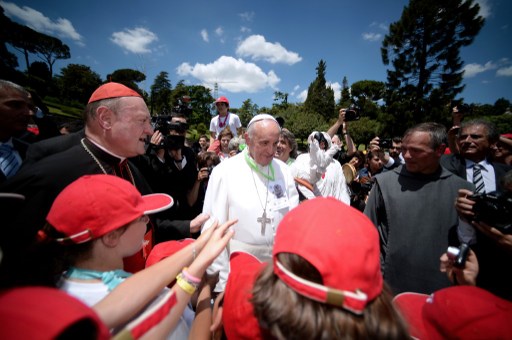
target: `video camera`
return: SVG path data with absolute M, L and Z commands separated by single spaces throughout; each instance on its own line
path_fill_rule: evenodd
M 169 135 L 170 131 L 175 131 L 179 133 L 185 133 L 188 128 L 188 124 L 181 122 L 172 122 L 172 116 L 168 115 L 160 115 L 152 117 L 153 127 L 155 131 L 157 130 L 161 132 L 165 136 Z
M 480 193 L 467 197 L 475 202 L 473 209 L 474 214 L 475 212 L 474 220 L 483 222 L 497 229 L 504 234 L 512 234 L 512 193 L 508 192 L 503 193 L 495 192 L 489 193 Z

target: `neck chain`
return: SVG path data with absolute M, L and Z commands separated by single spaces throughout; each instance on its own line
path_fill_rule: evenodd
M 81 143 L 86 152 L 89 154 L 99 167 L 104 174 L 108 174 L 107 172 L 100 162 L 96 157 L 90 150 L 86 145 L 84 141 L 85 139 L 86 138 L 82 138 L 81 141 Z M 126 168 L 131 180 L 132 183 L 135 187 L 135 184 L 133 176 L 131 171 L 128 165 L 126 163 Z M 122 178 L 122 174 L 118 174 L 121 176 L 118 176 Z M 115 174 L 115 169 L 114 172 Z
M 222 117 L 221 117 L 219 113 L 219 127 L 223 128 L 225 126 L 229 116 L 229 112 L 228 111 L 225 117 L 224 116 L 224 121 L 221 120 Z
M 267 175 L 266 188 L 265 204 L 261 203 L 261 198 L 259 194 L 259 190 L 255 181 L 254 175 L 254 171 L 251 171 L 251 173 L 253 181 L 256 191 L 258 197 L 258 201 L 263 210 L 262 216 L 257 218 L 257 222 L 260 223 L 261 227 L 261 236 L 265 236 L 266 228 L 266 224 L 271 222 L 271 219 L 267 217 L 266 210 L 268 202 L 269 184 L 269 178 Z

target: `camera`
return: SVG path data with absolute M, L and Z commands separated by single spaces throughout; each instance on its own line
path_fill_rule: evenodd
M 474 201 L 473 212 L 475 213 L 474 220 L 483 222 L 497 229 L 504 234 L 512 234 L 512 193 L 508 192 L 502 193 L 496 191 L 489 193 L 480 193 L 467 197 Z
M 178 150 L 184 148 L 185 138 L 184 136 L 176 135 L 167 135 L 169 136 L 165 136 L 161 144 L 160 145 L 161 148 L 165 148 L 169 150 Z
M 453 265 L 458 268 L 463 268 L 467 259 L 467 258 L 469 251 L 469 245 L 466 243 L 462 243 L 459 248 L 451 246 L 447 248 L 447 255 L 450 260 L 453 261 Z
M 325 137 L 324 136 L 321 132 L 316 132 L 314 136 L 314 139 L 316 139 L 320 145 L 321 142 L 324 142 L 326 149 L 329 144 Z
M 345 121 L 355 121 L 360 119 L 359 110 L 354 104 L 352 104 L 346 109 L 345 116 Z
M 388 149 L 392 147 L 392 140 L 390 139 L 382 139 L 379 141 L 379 145 L 381 148 Z
M 172 122 L 172 116 L 168 115 L 161 115 L 152 117 L 154 131 L 158 130 L 165 136 L 169 135 L 170 131 L 175 131 L 181 134 L 186 132 L 188 128 L 188 124 L 183 122 Z

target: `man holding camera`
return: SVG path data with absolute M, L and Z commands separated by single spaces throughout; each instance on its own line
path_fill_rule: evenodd
M 185 139 L 188 126 L 186 119 L 183 115 L 177 114 L 172 114 L 170 122 L 160 127 L 164 132 L 157 130 L 151 138 L 151 151 L 149 155 L 149 161 L 154 174 L 151 184 L 155 191 L 167 193 L 173 197 L 175 201 L 173 206 L 167 214 L 172 214 L 173 219 L 182 220 L 188 220 L 194 218 L 191 208 L 188 206 L 186 197 L 189 190 L 191 190 L 198 175 L 196 159 L 194 151 L 185 145 Z M 170 229 L 171 234 L 166 234 L 165 230 L 157 233 L 157 242 L 176 239 L 177 235 L 173 235 L 174 231 Z
M 408 291 L 428 294 L 450 285 L 449 280 L 439 270 L 439 258 L 446 250 L 449 244 L 449 236 L 454 235 L 458 224 L 458 217 L 453 205 L 460 188 L 473 189 L 472 184 L 459 178 L 441 167 L 439 161 L 446 148 L 446 131 L 443 125 L 435 123 L 422 123 L 407 130 L 402 140 L 402 153 L 405 161 L 404 165 L 376 176 L 364 212 L 372 221 L 379 231 L 381 246 L 381 265 L 385 280 L 390 286 L 394 294 Z
M 492 291 L 497 295 L 512 298 L 512 294 L 509 293 L 512 281 L 505 280 L 502 272 L 503 268 L 510 265 L 508 251 L 501 249 L 491 237 L 480 229 L 466 223 L 472 221 L 475 212 L 472 208 L 476 199 L 471 199 L 471 195 L 476 194 L 483 195 L 496 192 L 505 192 L 505 187 L 500 180 L 512 167 L 490 161 L 493 148 L 500 137 L 494 124 L 488 121 L 480 119 L 476 119 L 462 123 L 457 136 L 457 153 L 445 155 L 441 158 L 441 164 L 448 170 L 475 185 L 475 190 L 460 190 L 458 201 L 463 203 L 467 210 L 461 214 L 462 221 L 459 230 L 460 238 L 465 242 L 469 243 L 475 252 L 481 269 L 477 279 L 477 285 Z M 480 225 L 482 229 L 486 227 Z

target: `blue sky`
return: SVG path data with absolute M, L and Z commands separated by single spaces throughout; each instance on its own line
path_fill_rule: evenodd
M 409 3 L 405 0 L 352 0 L 280 1 L 276 0 L 186 1 L 154 0 L 142 1 L 92 0 L 86 1 L 28 0 L 0 1 L 7 16 L 12 20 L 29 26 L 36 30 L 59 38 L 71 48 L 71 59 L 57 61 L 53 68 L 55 73 L 70 63 L 85 64 L 104 78 L 116 69 L 127 68 L 136 69 L 146 74 L 147 79 L 139 86 L 148 91 L 156 76 L 162 71 L 167 71 L 172 85 L 183 79 L 187 84 L 213 87 L 217 81 L 219 95 L 225 95 L 230 99 L 232 107 L 240 107 L 243 101 L 249 98 L 260 107 L 272 105 L 274 90 L 289 93 L 289 102 L 304 102 L 309 84 L 316 78 L 316 67 L 320 59 L 326 60 L 326 78 L 333 88 L 338 100 L 343 77 L 347 77 L 349 84 L 362 80 L 386 81 L 386 67 L 382 62 L 380 52 L 382 40 L 390 24 L 400 18 L 403 7 Z M 464 91 L 461 96 L 469 103 L 493 104 L 498 98 L 512 99 L 512 29 L 511 24 L 512 0 L 478 0 L 486 23 L 472 45 L 462 49 L 461 55 L 465 65 Z M 25 69 L 24 60 L 19 59 L 21 69 Z

